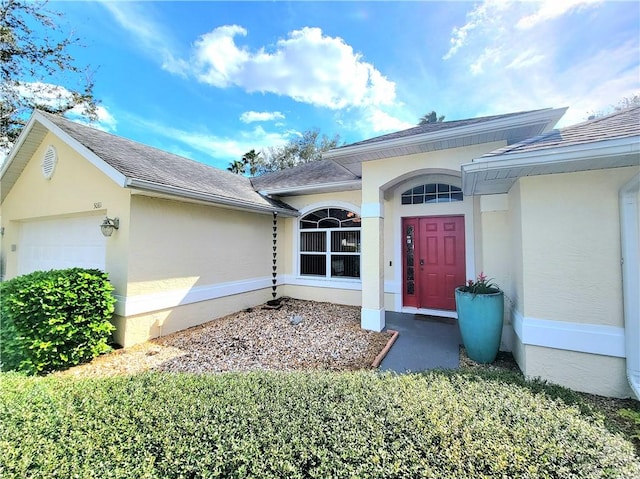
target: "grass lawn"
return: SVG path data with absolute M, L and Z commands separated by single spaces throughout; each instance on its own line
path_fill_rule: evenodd
M 396 376 L 368 371 L 359 372 L 231 373 L 208 375 L 153 373 L 98 379 L 77 379 L 54 377 L 30 378 L 8 373 L 0 376 L 0 478 L 51 477 L 175 478 L 182 477 L 382 478 L 571 477 L 640 477 L 640 464 L 632 446 L 596 404 L 571 391 L 524 380 L 513 372 L 464 368 L 460 371 Z

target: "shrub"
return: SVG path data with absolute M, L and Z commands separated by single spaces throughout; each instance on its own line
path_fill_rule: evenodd
M 640 411 L 625 408 L 618 411 L 619 415 L 624 418 L 628 420 L 633 426 L 632 437 L 636 439 L 640 440 Z
M 112 294 L 113 288 L 107 279 L 106 274 L 98 270 L 74 268 L 63 270 L 40 271 L 17 277 L 0 284 L 0 354 L 2 370 L 15 370 L 33 374 L 42 374 L 76 365 L 88 361 L 110 349 L 107 342 L 114 327 L 109 321 L 114 311 L 115 299 Z
M 340 373 L 251 373 L 198 375 L 158 373 L 100 379 L 28 378 L 6 373 L 0 380 L 0 420 L 0 475 L 2 479 L 64 477 L 159 478 L 208 477 L 241 478 L 495 478 L 516 477 L 545 478 L 640 478 L 640 465 L 629 443 L 607 431 L 599 420 L 581 415 L 579 410 L 519 386 L 463 376 L 434 374 L 397 376 L 370 372 Z

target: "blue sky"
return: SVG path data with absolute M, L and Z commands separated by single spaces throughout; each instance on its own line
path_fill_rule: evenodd
M 535 2 L 142 2 L 53 2 L 50 7 L 65 14 L 62 22 L 82 39 L 83 47 L 72 50 L 77 62 L 94 68 L 95 93 L 101 102 L 99 128 L 222 168 L 247 151 L 281 144 L 313 127 L 330 136 L 337 133 L 347 143 L 414 126 L 422 114 L 435 110 L 450 120 L 548 107 L 570 107 L 560 126 L 584 121 L 590 112 L 605 110 L 622 98 L 640 93 L 640 3 L 632 2 L 555 0 Z

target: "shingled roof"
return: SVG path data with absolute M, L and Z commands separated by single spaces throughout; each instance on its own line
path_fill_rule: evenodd
M 269 192 L 284 189 L 294 189 L 298 187 L 303 187 L 311 185 L 334 184 L 344 184 L 348 183 L 359 184 L 360 178 L 343 167 L 331 160 L 318 160 L 295 167 L 268 173 L 251 179 L 254 188 L 258 191 L 262 191 Z
M 328 151 L 323 154 L 324 160 L 264 175 L 251 180 L 255 189 L 268 193 L 282 195 L 299 193 L 302 189 L 308 193 L 323 191 L 334 191 L 360 187 L 361 171 L 361 162 L 366 161 L 470 145 L 486 142 L 505 141 L 510 144 L 540 133 L 552 127 L 567 109 L 545 109 L 535 110 L 422 125 L 343 146 Z
M 391 133 L 353 143 L 336 148 L 334 151 L 338 151 L 343 148 L 369 144 L 408 137 L 419 135 L 439 132 L 444 130 L 468 126 L 491 121 L 505 119 L 512 117 L 535 112 L 549 110 L 549 108 L 535 110 L 518 112 L 458 120 L 430 123 Z
M 634 106 L 599 118 L 552 131 L 488 153 L 481 158 L 502 156 L 511 154 L 533 152 L 554 148 L 559 148 L 590 143 L 636 136 L 640 136 L 640 106 Z
M 640 167 L 640 105 L 615 112 L 606 116 L 549 132 L 490 152 L 462 166 L 462 177 L 463 191 L 465 195 L 507 193 L 517 180 L 521 177 L 625 167 Z
M 228 205 L 267 211 L 289 212 L 294 213 L 294 209 L 283 203 L 261 195 L 254 190 L 248 178 L 198 162 L 72 121 L 59 116 L 37 111 L 34 115 L 36 121 L 40 118 L 50 122 L 125 177 L 127 186 Z

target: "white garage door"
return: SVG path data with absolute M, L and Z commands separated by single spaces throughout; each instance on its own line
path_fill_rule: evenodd
M 26 222 L 22 224 L 20 241 L 17 246 L 18 250 L 18 274 L 24 274 L 39 270 L 61 269 L 74 267 L 95 268 L 105 270 L 105 249 L 106 239 L 101 233 L 99 226 L 104 218 L 101 214 L 88 216 L 50 219 Z

